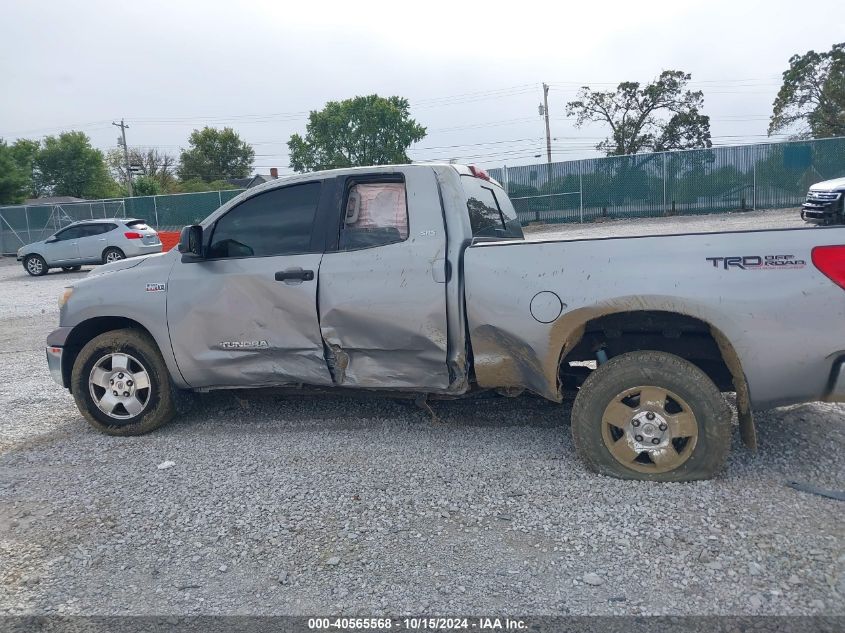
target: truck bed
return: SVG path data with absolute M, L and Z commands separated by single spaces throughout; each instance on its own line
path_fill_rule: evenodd
M 524 228 L 527 239 L 576 239 L 669 234 L 795 228 L 813 228 L 801 220 L 798 209 L 771 210 L 738 212 L 723 214 L 648 218 L 611 219 L 606 221 L 581 224 L 530 224 Z
M 469 332 L 475 356 L 475 371 L 481 385 L 493 384 L 523 386 L 549 397 L 558 396 L 556 380 L 560 352 L 580 340 L 586 323 L 606 315 L 644 312 L 685 315 L 711 327 L 715 339 L 730 342 L 749 385 L 752 405 L 762 408 L 828 398 L 832 374 L 845 354 L 845 293 L 810 262 L 814 246 L 845 244 L 845 229 L 796 226 L 773 229 L 772 224 L 720 221 L 708 225 L 699 218 L 685 219 L 670 218 L 652 222 L 645 230 L 641 221 L 533 233 L 527 242 L 479 243 L 467 250 L 464 262 Z

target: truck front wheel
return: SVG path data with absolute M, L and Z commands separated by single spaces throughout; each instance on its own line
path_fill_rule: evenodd
M 661 481 L 687 481 L 711 478 L 723 467 L 730 447 L 731 429 L 731 411 L 718 389 L 709 377 L 695 365 L 677 356 L 662 352 L 643 351 L 622 354 L 601 365 L 585 380 L 574 402 L 572 413 L 572 431 L 574 444 L 588 467 L 599 473 L 625 479 Z
M 77 407 L 92 427 L 106 434 L 120 436 L 140 435 L 157 429 L 175 416 L 175 395 L 166 366 L 154 341 L 147 334 L 131 329 L 120 329 L 101 334 L 86 344 L 75 359 L 71 376 L 71 390 Z

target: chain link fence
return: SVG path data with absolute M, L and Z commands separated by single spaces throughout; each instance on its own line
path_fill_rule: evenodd
M 43 205 L 0 206 L 0 254 L 15 254 L 20 246 L 44 239 L 63 227 L 75 221 L 110 217 L 143 219 L 160 231 L 179 231 L 183 226 L 199 222 L 223 204 L 244 191 L 240 189 L 210 192 L 148 196 L 104 200 Z
M 593 221 L 598 218 L 617 218 L 716 213 L 740 210 L 798 207 L 804 199 L 810 185 L 823 180 L 845 176 L 845 137 L 820 140 L 720 147 L 707 149 L 608 157 L 492 169 L 488 172 L 505 186 L 523 223 L 534 222 L 560 223 Z
M 711 148 L 707 149 L 621 156 L 490 169 L 489 173 L 506 187 L 522 222 L 584 222 L 596 219 L 715 213 L 747 209 L 770 209 L 799 206 L 810 185 L 816 182 L 845 175 L 845 137 L 831 139 Z M 212 192 L 150 196 L 61 204 L 0 207 L 0 254 L 14 254 L 20 246 L 43 239 L 74 221 L 110 217 L 132 217 L 144 219 L 160 231 L 178 231 L 183 226 L 198 222 L 244 190 L 225 190 Z

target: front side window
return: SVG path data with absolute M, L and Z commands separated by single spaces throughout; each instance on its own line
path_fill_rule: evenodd
M 218 220 L 214 226 L 207 256 L 211 258 L 258 257 L 296 254 L 310 252 L 312 228 L 319 201 L 321 187 L 320 183 L 307 183 L 267 191 L 247 199 L 233 208 Z
M 356 183 L 349 188 L 346 199 L 339 243 L 340 250 L 353 250 L 400 242 L 406 240 L 409 232 L 405 185 L 403 182 L 373 182 L 369 183 Z
M 491 183 L 475 177 L 463 176 L 462 181 L 467 197 L 467 205 L 473 237 L 523 238 L 524 236 L 520 223 L 510 200 L 501 188 Z
M 82 235 L 84 226 L 81 225 L 77 226 L 70 227 L 60 232 L 55 235 L 57 241 L 64 241 L 76 239 L 80 238 Z

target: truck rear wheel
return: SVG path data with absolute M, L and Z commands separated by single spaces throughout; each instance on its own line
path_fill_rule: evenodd
M 120 329 L 101 334 L 85 345 L 75 360 L 71 377 L 71 390 L 77 407 L 92 427 L 106 434 L 120 436 L 142 435 L 158 428 L 175 417 L 175 395 L 165 363 L 155 343 L 148 335 L 133 329 Z
M 572 413 L 572 431 L 574 444 L 588 467 L 599 473 L 625 479 L 661 481 L 687 481 L 711 478 L 723 468 L 730 447 L 731 429 L 731 411 L 718 389 L 706 374 L 693 364 L 677 356 L 662 352 L 643 351 L 622 354 L 601 365 L 585 380 L 574 402 Z

